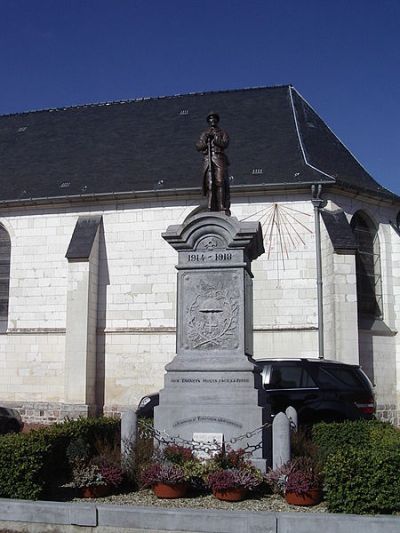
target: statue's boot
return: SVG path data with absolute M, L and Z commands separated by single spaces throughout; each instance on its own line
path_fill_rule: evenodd
M 224 194 L 223 187 L 217 187 L 216 192 L 217 203 L 217 207 L 218 211 L 225 211 L 224 200 Z

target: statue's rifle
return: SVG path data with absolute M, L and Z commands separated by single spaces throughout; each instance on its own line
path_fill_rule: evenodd
M 209 136 L 207 139 L 208 162 L 207 185 L 208 210 L 209 209 L 210 211 L 212 207 L 213 185 L 212 161 L 212 156 L 211 139 Z

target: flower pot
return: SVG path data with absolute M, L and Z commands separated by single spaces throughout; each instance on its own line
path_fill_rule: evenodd
M 155 495 L 159 498 L 166 498 L 170 499 L 177 498 L 181 498 L 185 496 L 188 488 L 186 483 L 180 483 L 172 485 L 164 483 L 157 483 L 152 487 Z
M 109 493 L 110 495 L 111 490 L 109 485 L 100 485 L 96 486 L 91 486 L 83 487 L 81 491 L 83 499 L 84 498 L 95 498 L 107 496 Z
M 223 490 L 219 490 L 215 489 L 213 492 L 214 497 L 220 500 L 233 502 L 236 501 L 240 501 L 246 498 L 248 492 L 246 488 L 241 487 L 232 488 Z
M 292 505 L 305 506 L 310 506 L 318 504 L 322 498 L 320 489 L 316 488 L 317 489 L 310 489 L 307 493 L 303 494 L 297 494 L 293 492 L 288 492 L 285 494 L 285 498 L 288 503 Z

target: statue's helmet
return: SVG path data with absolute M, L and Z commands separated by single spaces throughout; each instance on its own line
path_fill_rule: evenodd
M 219 122 L 220 118 L 218 113 L 214 111 L 210 111 L 207 116 L 207 123 L 212 116 L 216 118 L 217 122 Z

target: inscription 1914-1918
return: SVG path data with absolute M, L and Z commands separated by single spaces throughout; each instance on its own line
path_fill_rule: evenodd
M 233 258 L 233 254 L 230 252 L 215 252 L 213 253 L 189 253 L 187 256 L 187 261 L 196 263 L 201 262 L 227 261 L 231 261 Z

